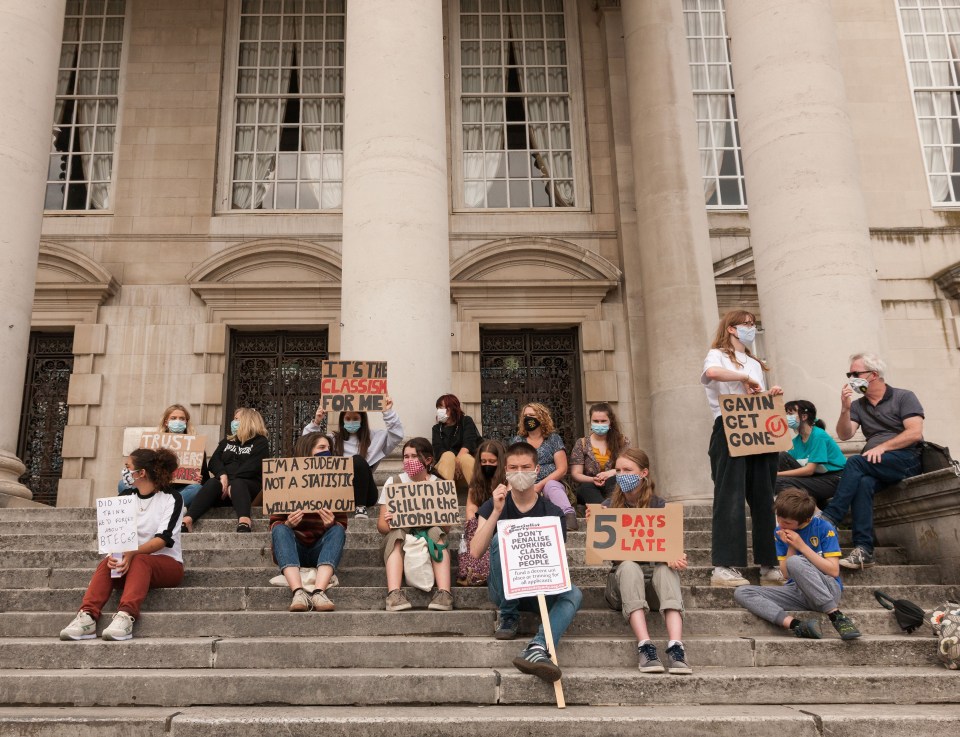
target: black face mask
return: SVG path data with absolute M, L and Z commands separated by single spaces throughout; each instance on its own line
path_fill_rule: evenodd
M 480 465 L 481 472 L 486 479 L 492 479 L 496 473 L 497 469 L 497 465 Z
M 528 417 L 523 418 L 523 425 L 526 430 L 530 432 L 535 430 L 541 426 L 541 422 L 535 417 Z
M 322 450 L 324 451 L 319 451 L 314 454 L 315 457 L 328 457 L 332 456 L 332 455 L 331 451 L 327 450 Z

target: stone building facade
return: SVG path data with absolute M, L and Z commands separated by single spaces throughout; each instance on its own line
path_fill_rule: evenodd
M 591 402 L 612 402 L 633 442 L 653 452 L 655 474 L 668 498 L 703 502 L 712 494 L 706 450 L 710 421 L 698 375 L 720 312 L 743 304 L 758 313 L 764 329 L 760 350 L 788 397 L 812 399 L 831 425 L 850 352 L 875 349 L 888 358 L 890 383 L 915 389 L 927 408 L 927 438 L 960 448 L 960 156 L 957 165 L 960 8 L 949 0 L 403 0 L 41 0 L 0 3 L 0 53 L 7 69 L 0 120 L 0 298 L 5 318 L 0 335 L 0 505 L 30 497 L 18 479 L 49 479 L 40 501 L 82 507 L 116 487 L 125 427 L 154 425 L 168 403 L 187 403 L 201 431 L 215 441 L 240 402 L 264 409 L 282 446 L 314 410 L 313 373 L 319 356 L 390 361 L 390 386 L 408 436 L 429 434 L 435 397 L 452 390 L 489 435 L 505 434 L 524 400 L 548 399 L 571 444 Z

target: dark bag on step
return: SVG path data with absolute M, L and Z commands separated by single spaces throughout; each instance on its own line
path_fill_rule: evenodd
M 948 448 L 928 441 L 924 441 L 920 443 L 921 453 L 921 473 L 928 473 L 948 468 L 952 468 L 954 473 L 960 476 L 960 462 L 954 460 L 951 456 Z
M 893 611 L 898 624 L 904 632 L 911 633 L 920 627 L 925 621 L 925 611 L 914 603 L 904 599 L 895 600 L 887 594 L 879 590 L 875 590 L 874 594 L 879 603 L 886 609 Z

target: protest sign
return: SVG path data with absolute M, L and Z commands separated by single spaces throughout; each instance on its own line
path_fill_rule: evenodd
M 387 510 L 391 515 L 390 528 L 421 528 L 435 526 L 447 526 L 459 524 L 459 505 L 454 481 L 440 480 L 433 481 L 400 483 L 388 485 L 384 487 Z
M 202 436 L 171 433 L 148 432 L 141 435 L 139 447 L 156 450 L 162 448 L 170 450 L 178 456 L 179 465 L 173 476 L 173 483 L 200 483 L 202 479 L 201 474 L 204 458 L 206 438 Z
M 337 513 L 352 513 L 355 508 L 353 484 L 354 474 L 353 457 L 319 456 L 301 458 L 267 458 L 262 461 L 262 497 L 264 514 L 289 514 L 299 511 L 314 513 L 324 509 Z
M 514 599 L 541 594 L 556 594 L 571 590 L 571 584 L 560 518 L 551 516 L 498 521 L 497 528 L 505 598 Z
M 683 555 L 683 505 L 674 503 L 661 508 L 606 508 L 596 504 L 587 505 L 586 553 L 585 558 L 586 565 L 597 565 L 605 561 L 620 561 L 624 560 L 662 562 L 674 562 Z
M 762 394 L 746 395 L 733 394 L 719 396 L 722 422 L 725 431 L 729 454 L 734 457 L 790 450 L 792 445 L 785 414 L 783 397 L 779 395 Z
M 98 550 L 101 554 L 119 553 L 136 550 L 139 546 L 137 526 L 138 500 L 135 494 L 121 496 L 97 498 L 96 502 Z
M 321 361 L 321 408 L 326 411 L 350 411 L 354 412 L 375 411 L 382 411 L 387 390 L 387 363 L 383 361 Z

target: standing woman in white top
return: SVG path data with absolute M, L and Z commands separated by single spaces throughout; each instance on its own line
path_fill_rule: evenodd
M 720 415 L 719 396 L 725 394 L 758 394 L 766 391 L 764 373 L 770 369 L 750 352 L 756 336 L 756 320 L 752 313 L 734 309 L 723 316 L 710 351 L 705 359 L 701 382 L 705 388 L 709 405 L 715 419 L 709 446 L 709 454 L 714 485 L 712 531 L 712 562 L 714 569 L 711 579 L 712 586 L 738 587 L 749 583 L 738 569 L 747 565 L 746 520 L 744 501 L 750 506 L 753 529 L 754 563 L 761 566 L 761 585 L 779 585 L 784 582 L 777 561 L 774 539 L 775 520 L 772 508 L 778 463 L 778 452 L 738 457 L 730 457 Z M 784 393 L 779 386 L 772 386 L 768 393 L 775 395 Z

